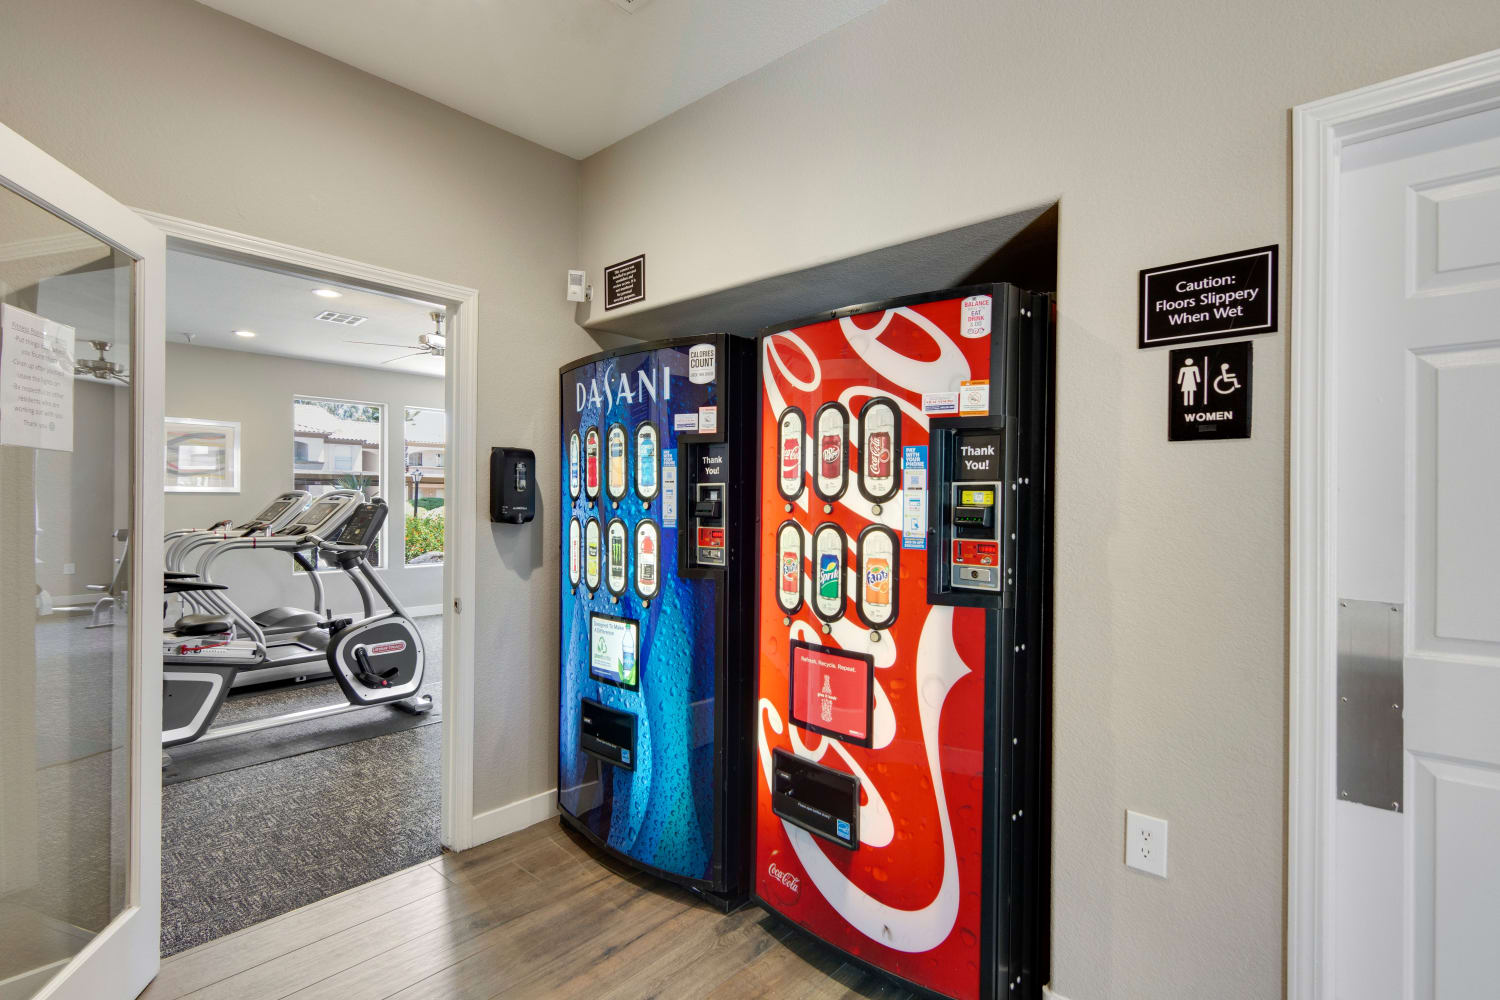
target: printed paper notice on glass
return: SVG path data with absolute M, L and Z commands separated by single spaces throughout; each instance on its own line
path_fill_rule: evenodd
M 9 304 L 0 308 L 0 412 L 0 444 L 65 451 L 73 451 L 73 422 L 74 328 L 47 319 Z
M 697 428 L 698 432 L 710 434 L 717 432 L 717 406 L 699 406 Z

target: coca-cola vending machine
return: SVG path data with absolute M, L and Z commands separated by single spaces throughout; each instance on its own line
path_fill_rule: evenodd
M 760 369 L 756 733 L 753 895 L 766 907 L 850 956 L 928 993 L 955 998 L 1038 997 L 1047 978 L 1049 862 L 1050 532 L 1049 463 L 1052 314 L 1050 298 L 1005 285 L 984 285 L 859 306 L 768 329 L 759 338 Z
M 747 894 L 753 545 L 754 341 L 711 335 L 614 350 L 572 362 L 561 370 L 561 487 L 556 517 L 561 531 L 558 798 L 562 819 L 606 851 L 728 907 Z

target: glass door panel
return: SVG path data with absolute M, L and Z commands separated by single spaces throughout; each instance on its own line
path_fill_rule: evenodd
M 130 256 L 9 189 L 0 186 L 0 637 L 0 687 L 7 713 L 0 731 L 0 967 L 0 996 L 23 999 L 39 992 L 133 903 L 131 889 L 133 692 L 130 576 L 134 405 L 132 379 L 136 263 Z

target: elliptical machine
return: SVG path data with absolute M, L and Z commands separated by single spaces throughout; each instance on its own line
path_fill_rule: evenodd
M 361 597 L 366 617 L 334 619 L 316 623 L 329 634 L 325 660 L 347 703 L 320 707 L 214 728 L 212 724 L 241 668 L 254 669 L 263 662 L 251 642 L 230 638 L 228 633 L 179 636 L 164 647 L 163 748 L 198 741 L 213 740 L 345 713 L 384 703 L 413 714 L 424 714 L 432 709 L 431 695 L 417 695 L 425 673 L 425 652 L 420 633 L 399 602 L 369 565 L 367 557 L 389 513 L 384 501 L 377 499 L 360 504 L 343 524 L 338 541 L 311 536 L 304 539 L 350 577 Z M 201 594 L 227 589 L 224 585 L 196 579 L 166 579 L 165 591 Z M 378 595 L 389 610 L 375 614 L 373 598 Z

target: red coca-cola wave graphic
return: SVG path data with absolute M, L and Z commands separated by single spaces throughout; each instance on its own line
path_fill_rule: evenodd
M 927 605 L 927 552 L 903 548 L 894 575 L 884 559 L 875 559 L 868 582 L 860 574 L 856 541 L 870 525 L 885 525 L 901 538 L 902 493 L 875 505 L 856 487 L 860 476 L 899 476 L 904 461 L 886 432 L 872 438 L 869 456 L 862 453 L 858 415 L 870 398 L 887 397 L 897 404 L 901 448 L 929 444 L 924 394 L 953 393 L 961 381 L 988 379 L 991 344 L 987 328 L 977 335 L 962 324 L 962 299 L 951 299 L 806 326 L 763 338 L 760 477 L 758 724 L 762 769 L 757 787 L 755 889 L 774 909 L 836 946 L 904 978 L 952 997 L 975 998 L 979 989 L 980 853 L 984 728 L 984 631 L 981 611 Z M 812 732 L 791 720 L 790 642 L 797 639 L 873 656 L 875 689 L 869 747 Z M 779 748 L 860 778 L 859 848 L 850 850 L 787 823 L 773 813 L 769 780 L 771 751 Z M 846 535 L 843 618 L 826 626 L 814 611 L 819 578 L 813 535 L 819 525 L 832 522 Z M 789 519 L 801 529 L 801 605 L 790 617 L 778 597 L 796 557 L 788 557 L 777 536 Z M 897 602 L 896 620 L 875 637 L 856 614 L 857 589 L 870 585 L 869 601 Z M 813 415 L 834 401 L 849 414 L 847 442 L 826 441 Z M 833 502 L 819 496 L 813 478 L 838 479 L 839 468 L 822 468 L 831 455 L 842 462 L 848 488 Z M 801 413 L 801 441 L 789 446 L 782 417 L 793 406 Z M 805 489 L 789 488 L 800 460 Z

